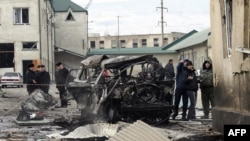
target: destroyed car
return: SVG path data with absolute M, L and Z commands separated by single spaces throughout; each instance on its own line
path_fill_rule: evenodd
M 113 123 L 120 121 L 133 122 L 137 120 L 141 120 L 150 124 L 155 125 L 163 123 L 168 123 L 173 108 L 172 104 L 174 87 L 174 80 L 164 80 L 164 73 L 162 66 L 153 55 L 135 56 L 116 56 L 112 57 L 104 55 L 94 55 L 82 60 L 80 70 L 74 70 L 70 71 L 71 75 L 76 77 L 68 81 L 66 87 L 69 94 L 73 96 L 73 99 L 77 102 L 77 106 L 81 111 L 82 118 L 90 118 L 90 115 L 97 117 L 102 117 L 109 122 Z

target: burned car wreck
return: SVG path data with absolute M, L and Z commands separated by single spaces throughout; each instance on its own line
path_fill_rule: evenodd
M 153 55 L 135 56 L 119 56 L 111 57 L 104 55 L 95 55 L 87 58 L 82 61 L 80 70 L 71 70 L 70 72 L 75 78 L 68 81 L 67 85 L 66 85 L 68 93 L 73 96 L 73 99 L 77 102 L 77 106 L 81 111 L 82 118 L 90 119 L 94 120 L 96 116 L 99 118 L 101 117 L 109 122 L 113 123 L 120 121 L 133 122 L 137 120 L 141 120 L 152 125 L 158 125 L 164 123 L 168 123 L 173 108 L 172 104 L 174 87 L 174 80 L 164 80 L 163 68 L 162 67 Z

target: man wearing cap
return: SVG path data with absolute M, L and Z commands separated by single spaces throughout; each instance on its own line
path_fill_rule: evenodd
M 29 96 L 37 87 L 37 77 L 34 71 L 34 64 L 29 64 L 28 66 L 28 70 L 26 72 L 26 82 L 27 86 L 26 86 Z
M 68 76 L 69 72 L 64 66 L 62 63 L 63 62 L 58 62 L 57 64 L 56 62 L 57 70 L 59 71 L 57 71 L 55 79 L 56 79 L 56 88 L 58 89 L 61 101 L 61 105 L 60 107 L 67 107 L 67 102 L 66 95 L 67 97 L 65 86 L 66 80 Z M 59 108 L 59 107 L 55 107 L 58 108 Z
M 47 94 L 48 94 L 50 83 L 51 82 L 50 75 L 46 70 L 45 66 L 42 64 L 40 65 L 38 65 L 38 70 L 39 72 L 37 73 L 38 83 L 38 87 L 42 90 Z

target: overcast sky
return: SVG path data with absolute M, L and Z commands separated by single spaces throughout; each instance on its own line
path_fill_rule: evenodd
M 89 14 L 89 33 L 99 33 L 102 35 L 108 34 L 111 35 L 118 35 L 118 15 L 119 17 L 119 35 L 144 34 L 161 33 L 161 26 L 159 22 L 161 21 L 161 10 L 156 7 L 161 7 L 161 0 L 92 0 L 92 2 L 87 9 Z M 200 31 L 210 27 L 210 0 L 163 0 L 163 7 L 167 8 L 167 10 L 164 10 L 164 22 L 166 22 L 164 26 L 164 33 L 175 32 L 182 32 L 186 33 L 194 29 Z M 71 0 L 84 8 L 85 8 L 89 0 Z

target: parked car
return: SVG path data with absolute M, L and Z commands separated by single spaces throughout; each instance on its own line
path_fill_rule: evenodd
M 1 82 L 2 88 L 9 86 L 12 86 L 23 87 L 23 76 L 18 72 L 5 72 L 3 76 L 1 78 Z
M 173 108 L 172 104 L 174 87 L 174 81 L 168 81 L 160 78 L 160 74 L 157 72 L 149 71 L 152 64 L 160 65 L 159 62 L 155 62 L 153 55 L 137 56 L 122 56 L 110 57 L 103 55 L 98 56 L 92 56 L 86 59 L 81 62 L 81 68 L 76 75 L 75 71 L 71 71 L 70 70 L 71 75 L 74 72 L 76 77 L 66 85 L 68 93 L 71 94 L 76 101 L 83 117 L 90 120 L 87 115 L 97 115 L 97 117 L 104 117 L 108 122 L 114 123 L 120 120 L 123 121 L 132 122 L 137 120 L 141 120 L 150 124 L 155 125 L 163 123 L 167 123 L 172 112 Z

